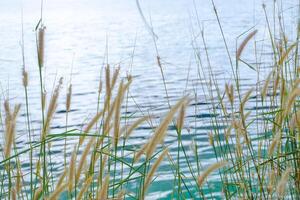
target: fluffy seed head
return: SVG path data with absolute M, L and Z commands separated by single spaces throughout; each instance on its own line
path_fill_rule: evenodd
M 49 130 L 51 121 L 52 121 L 53 116 L 57 107 L 57 103 L 59 95 L 61 84 L 62 86 L 62 78 L 60 78 L 59 83 L 55 89 L 52 95 L 48 109 L 46 117 L 45 124 L 43 128 L 42 139 L 46 139 L 45 138 Z
M 180 108 L 179 115 L 177 119 L 177 128 L 180 133 L 183 127 L 185 114 L 186 106 L 184 103 Z
M 277 189 L 277 193 L 279 197 L 279 198 L 283 198 L 285 193 L 286 187 L 287 181 L 288 183 L 289 176 L 292 171 L 292 169 L 291 168 L 287 168 L 285 172 L 283 173 L 281 178 L 279 182 L 278 181 Z
M 76 159 L 76 146 L 75 146 L 71 157 L 70 164 L 69 172 L 68 177 L 68 189 L 69 193 L 72 191 L 74 184 L 75 171 Z
M 44 57 L 45 41 L 45 31 L 46 27 L 44 26 L 43 26 L 39 28 L 38 33 L 38 63 L 40 68 L 42 68 L 44 64 Z
M 88 188 L 92 182 L 93 178 L 92 176 L 90 177 L 86 180 L 79 193 L 76 199 L 76 200 L 80 200 L 84 198 L 83 197 Z
M 56 200 L 58 199 L 60 194 L 67 188 L 67 184 L 61 184 L 60 186 L 56 187 L 56 188 L 49 197 L 48 200 Z
M 109 182 L 110 178 L 108 174 L 104 179 L 104 182 L 101 188 L 98 189 L 100 190 L 98 190 L 96 199 L 99 200 L 107 200 L 107 195 L 109 184 Z
M 150 170 L 145 179 L 144 187 L 144 191 L 146 192 L 151 182 L 155 172 L 165 156 L 167 155 L 168 151 L 168 149 L 165 149 L 158 158 L 153 165 Z
M 167 115 L 156 130 L 155 131 L 153 136 L 149 141 L 145 150 L 147 159 L 151 159 L 150 158 L 155 150 L 157 145 L 162 142 L 166 134 L 166 131 L 175 114 L 180 107 L 181 106 L 187 101 L 187 97 L 184 97 L 175 104 L 168 113 Z
M 72 89 L 72 84 L 70 84 L 68 90 L 66 102 L 66 112 L 69 112 L 70 110 L 71 103 Z
M 26 88 L 28 85 L 28 74 L 26 70 L 24 68 L 22 72 L 23 80 L 22 78 L 23 82 L 23 86 Z
M 254 37 L 254 36 L 257 32 L 257 30 L 255 30 L 249 34 L 243 41 L 239 47 L 237 51 L 236 58 L 238 60 L 239 60 L 244 49 L 247 44 L 250 40 L 250 39 Z
M 198 177 L 198 184 L 200 188 L 203 184 L 206 178 L 214 171 L 227 165 L 228 163 L 225 161 L 222 161 L 215 163 L 210 166 L 199 176 Z
M 88 124 L 85 128 L 83 132 L 84 135 L 80 137 L 79 141 L 79 145 L 80 147 L 83 143 L 85 138 L 85 134 L 87 134 L 93 127 L 98 121 L 103 114 L 102 110 L 101 112 L 98 112 Z
M 79 180 L 79 179 L 84 167 L 85 162 L 86 164 L 86 159 L 89 153 L 91 148 L 94 143 L 94 138 L 91 138 L 87 144 L 81 156 L 81 158 L 78 165 L 75 178 L 76 184 Z
M 278 145 L 280 143 L 281 137 L 281 132 L 279 132 L 281 131 L 277 132 L 270 145 L 268 149 L 268 155 L 271 156 L 273 155 L 275 149 Z

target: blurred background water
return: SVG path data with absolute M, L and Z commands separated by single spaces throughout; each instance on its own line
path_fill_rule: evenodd
M 130 92 L 130 98 L 126 114 L 136 117 L 148 113 L 160 116 L 168 110 L 168 106 L 163 83 L 159 68 L 156 61 L 157 54 L 153 39 L 141 18 L 135 0 L 45 0 L 43 8 L 43 18 L 46 29 L 45 62 L 44 73 L 47 91 L 50 96 L 54 84 L 60 76 L 64 77 L 64 86 L 72 82 L 73 86 L 72 111 L 69 116 L 69 127 L 81 129 L 84 123 L 94 115 L 97 107 L 97 91 L 104 63 L 108 62 L 113 68 L 120 65 L 122 78 L 131 73 L 134 79 Z M 232 79 L 231 68 L 211 2 L 207 0 L 140 0 L 140 4 L 147 21 L 152 24 L 154 32 L 158 37 L 156 42 L 159 55 L 161 59 L 168 89 L 170 101 L 174 102 L 184 94 L 190 94 L 197 97 L 189 108 L 186 120 L 186 126 L 189 131 L 184 131 L 183 142 L 189 155 L 193 154 L 189 147 L 193 138 L 197 142 L 202 165 L 205 167 L 215 159 L 212 149 L 208 143 L 208 133 L 217 127 L 212 126 L 210 116 L 210 102 L 205 99 L 202 86 L 208 83 L 203 77 L 199 77 L 199 69 L 195 55 L 196 50 L 202 54 L 204 73 L 208 72 L 209 66 L 205 56 L 205 50 L 201 35 L 202 28 L 213 73 L 221 88 Z M 0 0 L 0 99 L 9 98 L 11 102 L 23 104 L 22 113 L 18 121 L 18 132 L 17 137 L 18 147 L 22 149 L 27 140 L 25 118 L 24 94 L 21 75 L 22 64 L 21 43 L 23 17 L 25 57 L 26 67 L 29 73 L 30 116 L 36 140 L 38 139 L 40 127 L 40 104 L 38 71 L 36 51 L 36 37 L 34 29 L 40 17 L 40 0 Z M 265 18 L 262 7 L 262 3 L 266 3 L 271 18 L 273 1 L 251 0 L 216 0 L 215 4 L 220 18 L 231 56 L 234 58 L 236 46 L 236 39 L 239 35 L 253 27 L 259 31 L 257 37 L 257 50 L 251 44 L 243 53 L 243 58 L 250 63 L 259 63 L 262 79 L 271 68 L 271 57 Z M 160 169 L 160 174 L 149 190 L 149 199 L 158 198 L 169 198 L 173 189 L 172 174 L 165 162 Z M 298 16 L 297 0 L 284 1 L 282 10 L 285 22 L 285 30 L 289 38 L 294 37 Z M 63 91 L 60 100 L 60 104 L 51 127 L 53 132 L 60 132 L 65 130 L 65 114 L 64 109 L 65 95 Z M 245 66 L 241 66 L 241 83 L 243 92 L 255 85 L 257 72 Z M 141 145 L 150 134 L 150 127 L 146 124 L 135 132 L 129 142 L 133 145 Z M 59 173 L 63 166 L 60 144 L 56 144 L 53 148 L 58 149 L 53 155 L 53 164 Z M 175 131 L 170 130 L 165 144 L 170 145 L 171 155 L 177 153 Z M 217 180 L 212 179 L 212 187 L 219 193 Z M 182 163 L 183 171 L 188 171 L 186 163 Z M 260 58 L 254 56 L 255 49 Z M 249 109 L 256 109 L 250 103 Z M 29 161 L 24 157 L 24 165 Z M 191 192 L 195 194 L 195 189 L 191 188 Z M 159 117 L 155 122 L 159 124 Z

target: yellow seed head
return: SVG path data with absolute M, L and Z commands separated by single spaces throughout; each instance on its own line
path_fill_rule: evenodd
M 101 188 L 98 189 L 100 190 L 98 190 L 96 199 L 99 200 L 107 200 L 107 196 L 108 192 L 109 182 L 110 178 L 108 174 L 104 179 L 104 183 Z
M 70 110 L 71 103 L 72 89 L 72 84 L 70 84 L 68 90 L 66 102 L 66 112 L 69 112 Z
M 281 132 L 279 132 L 281 131 L 277 132 L 270 145 L 268 149 L 268 155 L 271 156 L 272 156 L 274 152 L 276 147 L 277 147 L 280 142 L 281 138 Z
M 250 40 L 250 39 L 254 37 L 254 36 L 257 32 L 257 30 L 255 30 L 249 34 L 243 41 L 239 47 L 236 54 L 236 59 L 239 60 L 244 49 L 247 44 Z
M 44 64 L 44 57 L 45 41 L 45 31 L 46 27 L 45 26 L 41 26 L 43 27 L 39 28 L 38 35 L 38 59 L 39 67 L 42 68 Z
M 22 81 L 23 79 L 23 86 L 26 88 L 28 85 L 28 74 L 26 70 L 24 68 L 22 72 L 23 77 Z
M 292 169 L 291 168 L 287 168 L 285 172 L 283 173 L 281 178 L 279 182 L 278 181 L 277 189 L 277 193 L 279 197 L 279 198 L 283 198 L 285 193 L 286 185 L 288 181 L 290 173 L 292 172 Z
M 225 166 L 228 164 L 226 161 L 221 161 L 216 163 L 215 163 L 210 166 L 199 176 L 198 177 L 198 183 L 199 187 L 201 187 L 206 179 L 212 172 Z
M 146 192 L 151 182 L 155 172 L 165 156 L 167 155 L 168 151 L 168 149 L 165 149 L 158 158 L 153 165 L 150 170 L 145 179 L 144 187 L 144 191 Z

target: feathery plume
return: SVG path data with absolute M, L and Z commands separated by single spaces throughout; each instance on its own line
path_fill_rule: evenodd
M 125 190 L 121 190 L 117 195 L 117 196 L 116 200 L 123 200 L 124 198 L 124 194 L 125 196 L 126 192 Z
M 104 183 L 101 188 L 98 189 L 100 190 L 98 190 L 96 199 L 99 200 L 106 200 L 107 198 L 107 193 L 109 185 L 109 180 L 110 178 L 108 174 L 104 179 Z
M 289 127 L 291 130 L 295 130 L 293 129 L 298 128 L 299 130 L 300 126 L 300 111 L 297 111 L 297 112 L 293 114 L 292 119 L 290 121 Z
M 225 161 L 221 161 L 216 163 L 215 163 L 210 166 L 199 176 L 198 177 L 198 181 L 199 187 L 201 187 L 207 177 L 214 171 L 227 165 L 229 163 Z
M 113 143 L 114 141 L 114 146 L 116 146 L 118 142 L 119 137 L 119 133 L 120 129 L 119 130 L 120 120 L 121 104 L 122 104 L 124 88 L 123 87 L 123 81 L 122 81 L 119 86 L 118 93 L 116 99 L 116 105 L 114 117 L 114 137 Z
M 268 149 L 268 156 L 272 156 L 276 147 L 277 147 L 280 141 L 281 137 L 281 133 L 282 132 L 278 131 L 272 141 Z
M 147 148 L 149 144 L 150 143 L 145 143 L 147 144 L 144 144 L 140 150 L 134 155 L 134 162 L 137 162 L 140 158 L 145 152 L 145 151 Z
M 22 175 L 21 170 L 19 167 L 17 171 L 16 184 L 16 192 L 19 194 L 21 190 L 22 184 Z
M 42 106 L 41 104 L 42 108 L 42 111 L 44 111 L 46 106 L 46 93 L 44 90 L 42 93 L 42 98 L 41 96 L 42 100 Z
M 285 112 L 285 116 L 287 116 L 289 113 L 293 104 L 295 101 L 296 97 L 300 95 L 300 88 L 295 88 L 295 90 L 294 88 L 288 98 L 286 108 L 284 114 Z
M 95 138 L 90 138 L 90 139 L 85 148 L 81 156 L 81 159 L 80 159 L 75 178 L 75 182 L 77 183 L 79 181 L 80 175 L 83 169 L 86 159 L 91 148 L 94 143 Z
M 212 147 L 214 144 L 214 137 L 212 132 L 211 131 L 208 135 L 209 143 Z
M 253 91 L 253 88 L 251 88 L 251 89 L 247 91 L 247 92 L 244 96 L 241 102 L 241 108 L 243 108 L 245 104 L 248 100 L 250 96 Z
M 11 191 L 11 199 L 13 200 L 17 200 L 17 193 L 15 188 L 12 188 Z
M 92 128 L 98 121 L 103 114 L 103 111 L 99 111 L 101 112 L 98 112 L 88 124 L 85 129 L 84 128 L 83 134 L 84 135 L 80 136 L 79 142 L 79 146 L 81 146 L 83 144 L 85 137 L 85 136 Z
M 70 164 L 69 172 L 68 177 L 68 192 L 70 193 L 72 191 L 74 184 L 75 171 L 76 159 L 77 156 L 76 151 L 76 146 L 75 146 L 71 157 Z
M 6 119 L 6 123 L 8 123 L 11 119 L 12 116 L 11 115 L 10 105 L 8 100 L 5 100 L 4 102 L 4 106 L 6 117 L 5 121 Z
M 111 106 L 105 118 L 103 128 L 105 136 L 106 134 L 107 136 L 109 132 L 111 127 L 110 126 L 111 119 L 113 115 L 116 105 L 116 99 L 115 99 Z M 108 110 L 109 109 L 104 108 L 104 110 Z
M 180 133 L 182 129 L 184 124 L 184 120 L 185 114 L 186 106 L 187 105 L 183 104 L 180 109 L 179 113 L 179 117 L 177 119 L 177 128 L 179 131 Z
M 35 191 L 34 195 L 33 200 L 37 200 L 40 199 L 40 198 L 42 194 L 43 187 L 41 186 Z
M 98 92 L 98 94 L 100 94 L 102 90 L 102 81 L 99 81 Z
M 286 185 L 288 181 L 289 177 L 289 175 L 292 171 L 292 168 L 287 168 L 284 173 L 283 173 L 281 178 L 279 182 L 278 181 L 277 189 L 277 193 L 279 197 L 279 198 L 283 198 L 285 193 Z
M 287 52 L 284 52 L 281 56 L 281 57 L 278 62 L 278 66 L 281 66 L 286 59 L 289 54 L 293 48 L 297 46 L 298 42 L 296 42 L 292 44 L 286 51 Z
M 142 123 L 148 120 L 149 118 L 150 120 L 150 116 L 145 116 L 143 117 L 142 117 L 138 119 L 134 122 L 131 125 L 122 127 L 120 131 L 120 135 L 123 135 L 124 133 L 124 137 L 127 139 L 134 130 L 135 129 Z
M 90 177 L 86 180 L 79 193 L 76 199 L 77 200 L 81 200 L 83 197 L 88 188 L 92 182 L 93 178 L 92 176 Z
M 105 106 L 103 107 L 108 108 L 109 108 L 108 106 L 110 103 L 111 94 L 110 77 L 110 67 L 108 64 L 106 68 L 105 69 L 105 73 L 106 71 L 105 75 L 107 76 L 105 76 L 106 86 L 105 84 L 106 88 L 106 93 Z
M 43 26 L 39 28 L 38 35 L 38 63 L 40 68 L 42 68 L 44 64 L 44 57 L 45 41 L 45 31 L 46 27 L 44 26 Z
M 272 76 L 272 72 L 273 73 L 272 71 L 268 76 L 262 89 L 261 92 L 262 101 L 264 101 L 265 97 L 266 97 L 269 84 L 270 80 Z
M 150 158 L 155 150 L 157 145 L 162 142 L 166 134 L 166 131 L 175 114 L 180 107 L 181 106 L 186 102 L 187 98 L 188 97 L 184 97 L 175 104 L 168 113 L 167 115 L 156 130 L 155 131 L 152 138 L 149 141 L 145 150 L 147 159 L 151 159 Z
M 274 81 L 273 92 L 273 96 L 275 96 L 279 85 L 280 79 L 280 77 L 278 73 L 276 73 L 276 77 Z
M 63 172 L 59 178 L 55 188 L 57 189 L 58 188 L 61 186 L 62 186 L 62 184 L 67 174 L 67 169 L 66 166 Z
M 59 94 L 60 88 L 62 84 L 62 78 L 60 78 L 59 83 L 56 87 L 52 95 L 49 106 L 48 105 L 48 110 L 47 112 L 45 124 L 43 128 L 42 139 L 46 139 L 45 138 L 48 133 L 53 116 L 57 107 L 57 103 Z
M 243 41 L 239 47 L 237 51 L 236 58 L 238 60 L 239 60 L 243 51 L 245 47 L 252 37 L 254 37 L 254 36 L 257 32 L 257 30 L 255 30 L 249 34 Z
M 111 87 L 110 90 L 114 90 L 113 89 L 115 85 L 119 74 L 120 68 L 119 66 L 117 69 L 115 69 L 111 82 L 110 87 Z
M 66 112 L 69 112 L 70 110 L 71 103 L 72 89 L 72 84 L 70 84 L 68 90 L 66 102 Z
M 145 194 L 152 180 L 154 174 L 161 162 L 168 152 L 168 149 L 165 149 L 158 158 L 153 165 L 150 170 L 145 179 L 144 188 L 144 192 Z
M 227 97 L 229 100 L 231 104 L 232 106 L 234 102 L 234 89 L 232 84 L 228 85 L 229 84 L 225 84 L 225 92 L 227 96 Z
M 6 127 L 5 132 L 5 138 L 4 136 L 5 141 L 4 154 L 5 158 L 9 158 L 11 154 L 11 150 L 14 142 L 15 140 L 15 136 L 16 118 L 18 113 L 20 109 L 20 104 L 19 104 L 14 107 L 14 111 L 15 112 L 11 113 L 9 103 L 7 99 L 4 103 L 5 110 L 6 114 L 5 123 Z
M 273 190 L 275 183 L 276 179 L 276 175 L 274 170 L 270 170 L 272 171 L 269 173 L 269 182 L 267 188 L 268 193 L 271 194 Z
M 68 184 L 67 183 L 65 184 L 61 184 L 60 186 L 56 187 L 56 188 L 49 197 L 48 200 L 56 200 L 58 199 L 60 194 L 66 189 Z
M 26 88 L 28 85 L 28 75 L 27 71 L 23 68 L 22 74 L 23 78 L 22 80 L 23 82 L 23 86 Z

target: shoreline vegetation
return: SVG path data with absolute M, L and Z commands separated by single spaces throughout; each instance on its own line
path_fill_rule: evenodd
M 215 198 L 234 199 L 300 199 L 300 113 L 299 109 L 300 81 L 299 49 L 300 23 L 295 28 L 297 38 L 288 38 L 284 31 L 283 19 L 274 13 L 274 22 L 280 28 L 272 30 L 266 6 L 262 6 L 265 15 L 272 54 L 272 67 L 267 77 L 261 77 L 259 64 L 252 64 L 242 59 L 248 44 L 256 45 L 256 36 L 259 31 L 253 28 L 241 35 L 242 41 L 238 41 L 235 56 L 230 55 L 223 29 L 214 1 L 211 0 L 223 40 L 234 79 L 224 85 L 220 85 L 213 74 L 209 59 L 209 54 L 205 48 L 207 64 L 201 65 L 202 56 L 195 48 L 195 57 L 198 61 L 199 77 L 210 83 L 202 85 L 205 101 L 210 102 L 211 124 L 218 128 L 208 133 L 210 147 L 214 150 L 215 163 L 202 167 L 198 141 L 191 141 L 192 156 L 186 153 L 187 149 L 183 144 L 182 134 L 187 128 L 185 124 L 186 111 L 195 101 L 197 94 L 191 94 L 181 97 L 174 105 L 167 100 L 169 111 L 162 116 L 159 126 L 151 126 L 153 118 L 158 117 L 145 114 L 140 118 L 132 120 L 128 123 L 123 123 L 123 120 L 130 120 L 123 116 L 131 84 L 134 80 L 133 76 L 120 77 L 120 67 L 112 67 L 107 63 L 105 67 L 105 79 L 99 82 L 97 110 L 91 120 L 84 125 L 82 130 L 68 128 L 70 111 L 72 107 L 72 95 L 73 89 L 71 82 L 63 95 L 63 78 L 59 79 L 50 96 L 50 102 L 46 101 L 44 69 L 45 41 L 46 29 L 41 18 L 36 28 L 37 58 L 40 86 L 41 127 L 39 140 L 33 139 L 30 117 L 30 95 L 27 91 L 30 86 L 30 78 L 25 65 L 23 37 L 22 41 L 23 67 L 22 72 L 25 101 L 13 105 L 7 98 L 2 102 L 3 108 L 0 113 L 3 138 L 0 165 L 0 199 L 79 199 L 146 199 L 149 189 L 159 175 L 159 167 L 164 161 L 170 167 L 174 188 L 170 198 L 181 199 L 211 199 Z M 59 98 L 65 95 L 65 131 L 60 133 L 52 133 L 51 129 Z M 25 111 L 28 140 L 27 146 L 20 149 L 16 143 L 17 121 L 21 109 Z M 245 93 L 240 83 L 241 67 L 248 67 L 257 72 L 257 84 Z M 53 159 L 52 146 L 56 143 L 63 144 L 64 168 L 57 178 L 51 164 Z M 142 146 L 132 146 L 128 140 L 137 128 L 146 123 L 150 125 L 149 137 Z M 165 142 L 170 127 L 174 127 L 176 134 L 176 153 L 170 153 L 170 147 Z M 160 69 L 166 97 L 169 96 L 162 64 L 157 50 L 157 64 Z M 27 155 L 30 165 L 25 171 L 20 159 Z M 71 155 L 68 155 L 69 137 L 78 141 L 73 145 Z M 262 109 L 249 111 L 246 106 L 250 101 Z M 209 179 L 213 176 L 218 182 L 217 192 Z M 188 172 L 181 168 L 184 162 L 187 166 Z M 257 60 L 260 54 L 255 50 L 254 56 Z M 209 77 L 205 74 L 204 66 L 209 70 Z M 203 43 L 206 47 L 204 33 L 202 32 Z

